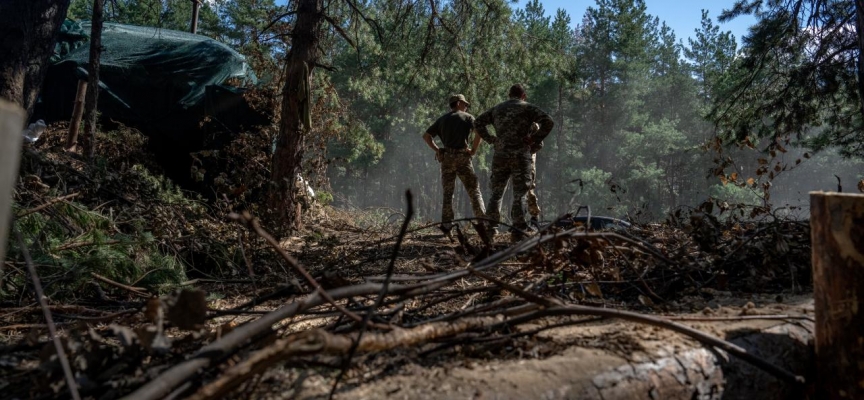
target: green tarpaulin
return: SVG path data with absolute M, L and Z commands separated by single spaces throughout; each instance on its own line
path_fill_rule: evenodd
M 213 87 L 227 82 L 240 87 L 256 84 L 255 78 L 249 69 L 243 56 L 226 45 L 204 36 L 164 29 L 105 23 L 102 36 L 103 51 L 101 57 L 99 111 L 105 117 L 152 131 L 158 130 L 175 136 L 181 130 L 194 128 L 206 112 L 205 107 L 213 106 L 214 99 L 204 99 Z M 90 23 L 66 21 L 61 31 L 60 38 L 42 93 L 41 113 L 49 120 L 64 120 L 70 117 L 77 79 L 87 79 L 87 66 L 89 62 L 89 41 Z

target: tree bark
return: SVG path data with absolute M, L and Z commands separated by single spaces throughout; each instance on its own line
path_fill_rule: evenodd
M 192 5 L 193 7 L 192 12 L 192 16 L 190 32 L 197 35 L 197 31 L 199 16 L 199 10 L 201 4 L 199 0 L 192 0 Z
M 66 149 L 69 150 L 74 150 L 75 146 L 77 145 L 80 127 L 84 111 L 84 106 L 86 91 L 87 93 L 88 82 L 84 80 L 79 80 L 77 88 L 73 110 L 73 113 L 67 138 Z
M 855 0 L 856 16 L 856 27 L 858 50 L 858 69 L 857 74 L 858 80 L 859 104 L 859 111 L 864 118 L 864 0 Z
M 817 399 L 864 399 L 864 362 L 864 305 L 864 195 L 833 193 L 811 192 L 811 225 L 812 257 L 816 322 L 815 344 L 817 375 Z
M 84 152 L 88 159 L 93 160 L 95 147 L 97 116 L 97 110 L 99 86 L 99 74 L 101 53 L 102 49 L 101 42 L 101 37 L 103 22 L 104 0 L 93 0 L 93 10 L 91 24 L 90 51 L 89 58 L 87 91 L 85 99 L 85 133 L 83 146 Z
M 52 55 L 59 31 L 71 0 L 2 0 L 0 4 L 0 98 L 4 98 L 22 107 L 26 112 L 27 120 L 32 113 L 42 85 L 50 56 Z
M 557 198 L 557 215 L 560 215 L 570 210 L 566 210 L 566 201 L 564 196 L 560 194 L 564 187 L 564 172 L 565 168 L 563 166 L 567 165 L 564 159 L 565 155 L 564 145 L 565 146 L 563 95 L 563 83 L 559 82 L 558 91 L 558 116 L 559 120 L 557 125 L 558 129 L 558 134 L 556 135 L 557 159 L 559 167 L 555 171 L 556 181 L 555 190 L 559 195 L 553 197 Z
M 283 227 L 298 229 L 301 221 L 294 181 L 301 170 L 305 144 L 305 136 L 310 129 L 308 116 L 311 99 L 309 80 L 318 57 L 319 28 L 323 18 L 322 7 L 322 0 L 299 0 L 297 8 L 297 20 L 291 35 L 292 39 L 291 48 L 288 53 L 285 69 L 285 85 L 283 91 L 280 130 L 272 162 L 272 184 L 269 204 Z

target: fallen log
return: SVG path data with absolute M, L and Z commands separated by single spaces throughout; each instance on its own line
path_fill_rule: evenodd
M 369 381 L 337 394 L 336 399 L 371 398 L 413 398 L 436 399 L 467 398 L 496 399 L 540 399 L 629 400 L 643 399 L 686 400 L 804 399 L 806 392 L 723 352 L 663 335 L 647 340 L 648 334 L 629 323 L 612 323 L 596 327 L 563 328 L 543 335 L 548 339 L 577 344 L 558 355 L 543 359 L 532 359 L 528 356 L 519 359 L 465 362 L 466 366 L 452 367 L 447 366 L 427 368 L 411 367 L 402 374 Z M 777 321 L 757 323 L 748 321 L 735 323 L 731 328 L 724 329 L 728 336 L 737 336 L 730 341 L 774 364 L 806 376 L 813 359 L 808 341 L 812 340 L 813 324 L 807 321 L 792 323 Z M 598 344 L 597 337 L 630 341 L 642 349 L 628 354 Z M 322 394 L 310 390 L 298 398 L 316 398 Z

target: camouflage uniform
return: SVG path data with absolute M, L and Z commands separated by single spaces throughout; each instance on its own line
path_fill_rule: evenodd
M 486 141 L 493 144 L 495 149 L 492 164 L 491 189 L 492 193 L 487 210 L 487 218 L 500 222 L 501 201 L 508 182 L 512 177 L 514 198 L 510 215 L 514 226 L 519 229 L 527 229 L 522 201 L 533 185 L 532 160 L 531 152 L 536 152 L 543 140 L 551 131 L 554 126 L 552 118 L 538 107 L 519 99 L 511 99 L 501 103 L 476 118 L 475 125 L 476 132 Z M 496 133 L 494 137 L 489 134 L 487 125 L 494 125 Z M 540 129 L 531 135 L 531 128 L 534 123 L 539 124 Z M 528 138 L 534 143 L 531 147 L 525 143 Z M 497 227 L 497 223 L 492 223 L 493 227 Z
M 442 221 L 445 225 L 454 219 L 453 202 L 456 176 L 461 180 L 468 193 L 473 212 L 475 217 L 482 218 L 485 216 L 485 210 L 480 189 L 478 180 L 471 161 L 471 156 L 467 149 L 458 150 L 454 151 L 450 149 L 442 149 L 439 154 L 439 160 L 441 163 L 441 178 L 443 189 Z
M 472 163 L 468 147 L 468 137 L 473 128 L 474 116 L 462 111 L 452 111 L 440 117 L 425 133 L 433 137 L 439 136 L 444 146 L 438 150 L 437 158 L 441 165 L 441 179 L 443 190 L 442 221 L 444 229 L 450 229 L 450 222 L 454 219 L 453 202 L 456 176 L 461 180 L 468 193 L 474 216 L 480 218 L 485 217 L 485 210 L 479 185 Z M 463 102 L 464 97 L 460 97 Z

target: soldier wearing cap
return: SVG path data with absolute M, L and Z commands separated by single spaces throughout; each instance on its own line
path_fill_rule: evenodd
M 466 111 L 470 105 L 463 94 L 456 94 L 449 97 L 449 104 L 451 111 L 437 119 L 426 131 L 423 135 L 423 139 L 429 147 L 435 151 L 435 158 L 440 162 L 443 189 L 442 230 L 448 235 L 454 218 L 453 205 L 453 199 L 456 176 L 460 179 L 468 193 L 474 216 L 480 218 L 486 216 L 478 181 L 471 160 L 480 145 L 481 137 L 475 134 L 470 149 L 468 145 L 470 134 L 473 128 L 475 118 Z M 433 137 L 439 137 L 443 146 L 439 147 L 434 141 Z
M 523 231 L 528 228 L 522 202 L 528 191 L 533 187 L 532 154 L 537 152 L 542 146 L 542 141 L 550 133 L 554 126 L 554 122 L 550 116 L 540 108 L 525 101 L 527 97 L 525 90 L 520 84 L 514 84 L 508 91 L 508 99 L 480 115 L 475 122 L 475 130 L 480 137 L 493 145 L 495 150 L 492 162 L 490 183 L 492 192 L 487 209 L 487 218 L 494 221 L 492 225 L 492 233 L 497 232 L 497 223 L 500 219 L 501 201 L 508 182 L 512 177 L 513 185 L 513 202 L 510 214 L 514 228 Z M 497 136 L 490 136 L 487 125 L 493 125 Z M 532 132 L 533 123 L 539 124 L 539 129 Z M 521 236 L 518 231 L 514 231 L 514 238 Z

